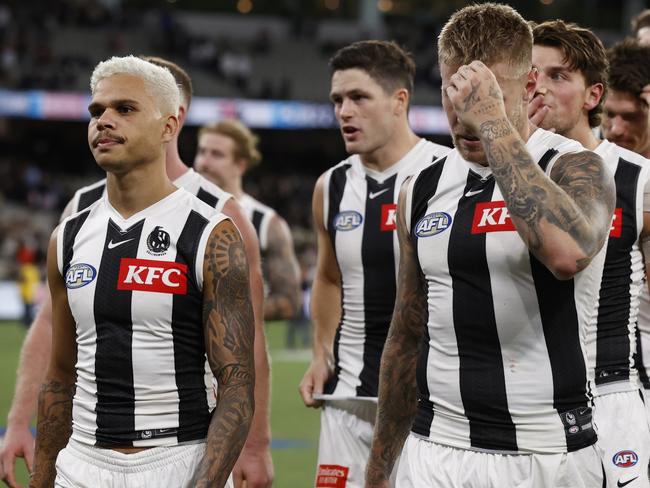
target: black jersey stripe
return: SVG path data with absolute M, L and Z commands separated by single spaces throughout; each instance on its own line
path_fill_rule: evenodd
M 429 437 L 434 414 L 434 407 L 430 399 L 430 393 L 428 387 L 427 375 L 428 361 L 430 349 L 429 345 L 430 339 L 428 324 L 423 324 L 424 332 L 416 369 L 416 378 L 418 389 L 418 410 L 411 431 L 422 436 Z M 425 169 L 419 174 L 412 187 L 411 206 L 410 236 L 417 256 L 417 237 L 415 233 L 415 227 L 418 221 L 425 215 L 429 199 L 436 193 L 438 185 L 446 159 L 445 157 Z
M 395 271 L 394 230 L 381 230 L 388 216 L 389 209 L 393 207 L 397 174 L 380 183 L 366 175 L 367 188 L 365 213 L 361 246 L 361 255 L 363 274 L 364 331 L 363 360 L 363 367 L 359 376 L 360 384 L 357 388 L 357 396 L 378 397 L 379 365 L 394 307 L 396 290 Z
M 635 360 L 635 366 L 638 371 L 640 381 L 644 389 L 650 389 L 650 382 L 644 362 L 643 350 L 641 340 L 641 332 L 637 324 L 635 332 L 636 344 L 636 351 L 634 356 Z
M 347 172 L 352 164 L 343 164 L 331 172 L 328 189 L 328 200 L 327 227 L 333 251 L 336 255 L 336 230 L 335 221 L 340 209 L 340 205 L 347 181 Z M 336 366 L 334 373 L 324 387 L 324 393 L 331 394 L 335 391 L 341 370 L 338 352 L 338 346 L 340 339 L 340 328 L 345 316 L 345 311 L 343 305 L 343 297 L 341 293 L 341 319 L 338 326 L 334 341 L 333 353 Z
M 620 381 L 629 379 L 631 350 L 629 324 L 631 311 L 632 249 L 638 238 L 636 211 L 637 188 L 641 167 L 620 158 L 615 174 L 616 192 L 616 208 L 621 210 L 621 232 L 619 237 L 611 235 L 608 241 L 604 268 L 600 291 L 597 325 L 596 359 L 595 380 L 597 385 Z
M 453 292 L 453 318 L 460 365 L 459 370 L 460 393 L 469 423 L 469 434 L 472 448 L 508 451 L 518 451 L 516 430 L 509 411 L 503 361 L 497 327 L 486 247 L 486 233 L 472 234 L 472 226 L 477 203 L 491 201 L 496 182 L 491 178 L 483 182 L 484 190 L 466 198 L 467 191 L 477 190 L 475 177 L 470 174 L 455 214 L 448 245 L 448 260 Z
M 574 280 L 561 281 L 555 278 L 549 270 L 530 253 L 531 272 L 536 290 L 542 325 L 551 368 L 553 384 L 553 405 L 564 423 L 567 447 L 570 452 L 592 444 L 596 439 L 593 429 L 582 429 L 575 433 L 570 432 L 572 426 L 566 419 L 564 413 L 578 411 L 581 417 L 591 417 L 590 409 L 587 405 L 586 385 L 587 381 L 586 368 L 580 342 L 579 324 L 574 295 Z
M 261 227 L 264 216 L 264 213 L 263 213 L 258 210 L 253 210 L 252 216 L 251 220 L 256 232 L 258 236 L 260 235 Z
M 205 392 L 204 371 L 206 361 L 202 309 L 202 291 L 196 282 L 196 262 L 200 237 L 205 230 L 208 220 L 193 210 L 189 215 L 177 242 L 177 255 L 175 261 L 188 266 L 188 278 L 187 295 L 175 294 L 173 299 L 171 324 L 174 349 L 175 373 L 179 399 L 179 425 L 178 442 L 184 442 L 205 438 L 210 419 L 210 414 Z
M 544 172 L 545 172 L 551 160 L 558 152 L 556 149 L 550 148 L 543 154 L 538 163 L 538 164 Z
M 214 208 L 218 205 L 219 199 L 216 195 L 208 192 L 201 187 L 200 187 L 198 191 L 196 196 L 202 201 L 208 205 Z
M 106 187 L 106 182 L 94 188 L 88 190 L 80 194 L 77 208 L 75 211 L 77 212 L 85 209 L 100 199 L 102 196 Z
M 135 427 L 135 394 L 133 380 L 132 341 L 132 290 L 117 290 L 121 258 L 136 258 L 140 239 L 144 223 L 144 219 L 123 232 L 110 218 L 98 273 L 94 301 L 94 314 L 97 337 L 96 341 L 95 370 L 97 392 L 96 415 L 97 428 L 96 435 L 96 445 L 106 447 L 132 446 Z M 107 244 L 111 242 L 125 242 L 110 250 Z
M 78 233 L 85 222 L 90 212 L 91 211 L 87 211 L 80 214 L 66 222 L 63 232 L 62 253 L 62 268 L 61 266 L 64 278 L 73 257 L 74 250 L 73 248 L 74 242 Z

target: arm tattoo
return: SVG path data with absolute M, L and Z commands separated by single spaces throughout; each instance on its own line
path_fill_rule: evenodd
M 203 314 L 206 342 L 206 351 L 209 363 L 218 382 L 217 405 L 213 414 L 208 433 L 206 451 L 196 474 L 196 481 L 192 486 L 211 487 L 224 485 L 239 455 L 248 434 L 254 411 L 254 389 L 255 377 L 253 359 L 254 329 L 253 309 L 251 304 L 248 268 L 243 244 L 240 236 L 231 221 L 224 221 L 215 228 L 206 246 Z
M 599 156 L 588 151 L 563 155 L 557 162 L 549 179 L 533 160 L 521 140 L 508 141 L 501 139 L 515 133 L 511 125 L 506 119 L 484 122 L 480 128 L 488 160 L 504 197 L 511 216 L 518 224 L 517 229 L 533 253 L 541 250 L 545 244 L 543 222 L 550 224 L 570 235 L 585 255 L 578 263 L 578 269 L 582 269 L 600 248 L 606 236 L 605 220 L 600 217 L 609 211 L 603 207 L 613 208 L 612 184 Z
M 396 302 L 392 320 L 381 361 L 378 411 L 374 437 L 367 472 L 367 484 L 373 485 L 389 479 L 396 459 L 401 451 L 417 409 L 417 396 L 416 371 L 419 352 L 428 317 L 426 283 L 421 271 L 406 229 L 402 212 L 398 210 L 398 230 L 401 256 L 398 277 L 398 288 Z M 400 196 L 400 206 L 403 201 Z
M 297 272 L 298 267 L 291 240 L 284 235 L 279 225 L 270 225 L 268 237 L 269 241 L 267 253 L 263 262 L 263 270 L 269 286 L 269 292 L 264 303 L 264 319 L 269 320 L 280 320 L 293 318 L 300 306 L 300 285 Z
M 29 487 L 48 487 L 53 486 L 56 475 L 55 462 L 59 451 L 65 447 L 71 434 L 72 410 L 72 401 L 76 385 L 52 380 L 43 384 L 40 391 L 39 398 L 35 460 Z

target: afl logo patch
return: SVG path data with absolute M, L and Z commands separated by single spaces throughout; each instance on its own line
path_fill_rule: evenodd
M 167 251 L 170 246 L 170 235 L 159 226 L 156 226 L 152 231 L 147 238 L 147 246 L 150 254 L 155 255 L 162 255 Z
M 78 263 L 69 267 L 65 275 L 65 281 L 67 289 L 74 289 L 82 287 L 92 282 L 95 278 L 97 274 L 96 270 L 92 265 L 84 263 Z
M 359 212 L 354 211 L 350 210 L 351 211 L 343 211 L 338 213 L 334 218 L 334 227 L 339 231 L 347 231 L 352 230 L 360 226 L 363 220 L 363 218 Z
M 451 226 L 452 221 L 452 217 L 448 214 L 444 212 L 437 212 L 427 215 L 418 221 L 415 227 L 415 235 L 420 238 L 433 236 L 441 233 Z
M 628 468 L 633 466 L 637 464 L 638 460 L 638 456 L 634 451 L 628 450 L 624 450 L 618 452 L 613 456 L 612 461 L 614 465 L 620 468 Z

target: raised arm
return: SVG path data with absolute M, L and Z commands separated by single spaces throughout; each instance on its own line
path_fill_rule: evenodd
M 267 251 L 263 265 L 265 270 L 269 287 L 269 291 L 264 302 L 264 319 L 269 320 L 282 320 L 292 318 L 297 312 L 300 307 L 301 298 L 300 293 L 300 274 L 298 262 L 295 254 L 291 232 L 286 221 L 278 215 L 274 215 L 269 223 Z
M 401 451 L 416 413 L 417 405 L 417 395 L 416 372 L 418 356 L 427 321 L 427 296 L 426 283 L 420 268 L 415 251 L 407 230 L 404 211 L 407 180 L 402 187 L 399 198 L 397 213 L 397 227 L 400 250 L 400 257 L 395 308 L 381 360 L 380 369 L 378 410 L 370 456 L 366 473 L 366 487 L 373 488 L 389 487 L 388 482 L 396 460 Z
M 245 443 L 252 421 L 255 406 L 254 397 L 255 374 L 253 355 L 255 328 L 250 292 L 248 267 L 243 243 L 239 232 L 230 220 L 224 220 L 215 227 L 210 236 L 205 251 L 204 267 L 203 318 L 207 360 L 218 382 L 217 403 L 210 422 L 205 453 L 197 471 L 196 482 L 191 486 L 202 487 L 223 487 L 226 482 Z
M 300 384 L 299 388 L 302 399 L 306 406 L 313 407 L 320 407 L 322 402 L 313 398 L 314 394 L 322 394 L 325 383 L 333 373 L 333 347 L 334 339 L 341 315 L 341 275 L 329 235 L 325 227 L 323 219 L 323 175 L 317 182 L 314 190 L 312 204 L 314 224 L 317 237 L 317 260 L 315 274 L 312 287 L 311 310 L 314 328 L 313 347 L 313 359 Z
M 274 476 L 270 448 L 271 437 L 269 411 L 270 393 L 270 368 L 264 326 L 264 291 L 258 238 L 254 228 L 235 199 L 231 197 L 224 207 L 223 213 L 230 217 L 240 232 L 248 262 L 251 297 L 255 322 L 254 356 L 256 381 L 255 386 L 255 413 L 247 441 L 234 470 L 233 476 L 235 483 L 235 488 L 239 488 L 241 481 L 245 478 L 249 488 L 265 488 L 270 487 Z
M 0 476 L 7 485 L 12 488 L 19 486 L 15 478 L 15 463 L 16 457 L 24 457 L 28 470 L 32 470 L 34 455 L 34 438 L 31 433 L 30 426 L 31 420 L 36 414 L 39 390 L 44 380 L 51 354 L 52 340 L 52 305 L 50 294 L 46 293 L 35 318 L 30 326 L 21 348 L 14 395 L 7 419 L 7 428 L 0 452 Z M 72 214 L 72 199 L 67 205 L 61 216 L 61 220 Z
M 589 151 L 567 154 L 560 157 L 553 167 L 550 180 L 531 157 L 519 132 L 506 115 L 502 92 L 493 73 L 482 62 L 474 61 L 470 65 L 461 67 L 451 78 L 451 83 L 446 92 L 460 120 L 477 134 L 483 145 L 487 158 L 516 229 L 532 253 L 559 279 L 568 279 L 587 266 L 606 240 L 611 224 L 615 201 L 615 190 L 613 178 L 598 155 Z
M 65 447 L 71 433 L 72 411 L 72 401 L 75 390 L 75 365 L 77 356 L 76 337 L 76 326 L 69 307 L 64 279 L 58 271 L 56 247 L 56 229 L 49 243 L 47 262 L 47 272 L 52 302 L 52 350 L 47 373 L 39 394 L 36 444 L 34 464 L 29 487 L 37 488 L 53 486 L 56 474 L 55 463 L 59 451 Z

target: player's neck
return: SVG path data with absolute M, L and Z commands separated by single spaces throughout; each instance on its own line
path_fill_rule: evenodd
M 110 203 L 121 216 L 126 219 L 156 203 L 172 193 L 177 189 L 171 182 L 165 172 L 163 165 L 152 163 L 136 167 L 125 173 L 107 173 L 107 195 Z
M 375 171 L 382 172 L 388 169 L 397 163 L 422 139 L 414 133 L 408 126 L 391 137 L 389 141 L 374 151 L 369 153 L 360 154 L 361 163 L 366 167 Z
M 576 141 L 583 145 L 588 150 L 593 151 L 601 142 L 594 134 L 588 123 L 588 119 L 584 119 L 579 121 L 575 126 L 565 133 L 560 134 L 568 138 Z
M 241 178 L 237 180 L 234 180 L 226 183 L 226 185 L 222 189 L 227 192 L 233 195 L 236 200 L 240 200 L 245 194 L 243 190 L 242 182 Z
M 179 178 L 189 170 L 188 166 L 181 160 L 178 150 L 178 141 L 176 137 L 170 142 L 168 144 L 166 150 L 166 172 L 169 179 L 173 182 Z

